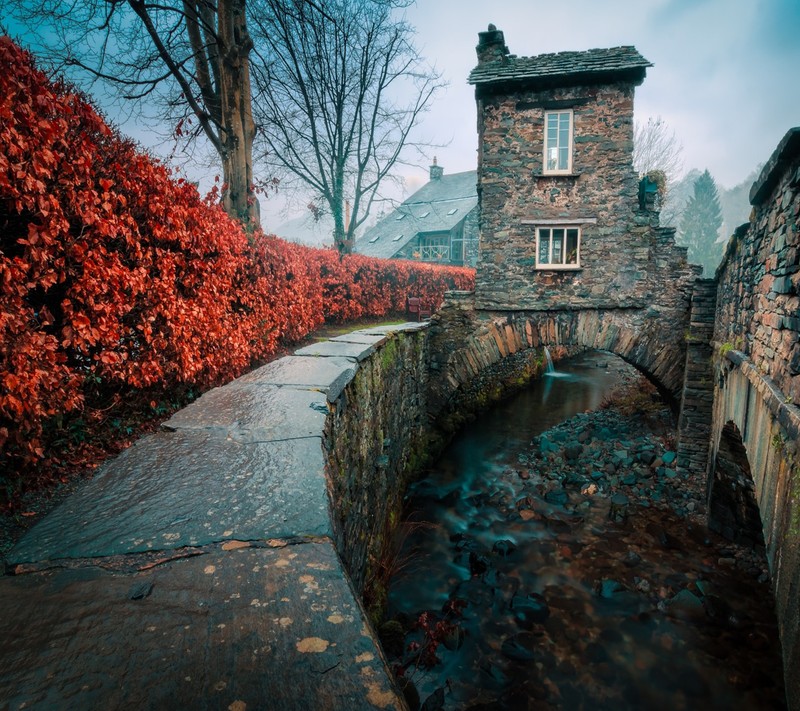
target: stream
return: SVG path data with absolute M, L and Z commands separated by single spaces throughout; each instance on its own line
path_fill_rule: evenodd
M 765 559 L 757 553 L 731 544 L 704 527 L 705 483 L 684 480 L 675 470 L 674 423 L 670 412 L 650 383 L 615 355 L 593 351 L 558 364 L 558 373 L 548 374 L 463 429 L 428 474 L 410 489 L 389 589 L 387 621 L 379 632 L 412 711 L 522 709 L 785 709 L 780 650 Z

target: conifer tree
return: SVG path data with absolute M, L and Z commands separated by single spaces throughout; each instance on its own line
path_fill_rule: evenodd
M 681 223 L 681 238 L 679 242 L 688 248 L 688 258 L 690 262 L 704 266 L 704 276 L 708 277 L 712 276 L 721 259 L 724 243 L 716 243 L 722 223 L 722 215 L 717 188 L 714 179 L 706 169 L 693 185 L 694 194 L 690 197 L 686 205 Z

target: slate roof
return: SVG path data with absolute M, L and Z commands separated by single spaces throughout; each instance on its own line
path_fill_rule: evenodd
M 467 171 L 462 173 L 450 174 L 429 182 L 356 240 L 355 252 L 373 257 L 390 258 L 420 233 L 446 232 L 456 226 L 477 204 L 477 171 Z
M 644 77 L 646 68 L 652 66 L 633 46 L 623 46 L 605 49 L 592 49 L 585 51 L 572 51 L 538 55 L 533 57 L 519 57 L 508 55 L 502 59 L 480 64 L 471 71 L 468 80 L 470 84 L 479 85 L 530 80 L 534 82 L 551 83 L 556 79 L 575 78 L 595 80 L 622 74 L 641 81 Z

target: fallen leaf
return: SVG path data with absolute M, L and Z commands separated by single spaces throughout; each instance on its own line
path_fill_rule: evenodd
M 330 643 L 326 640 L 316 637 L 308 637 L 296 643 L 297 650 L 302 653 L 320 653 L 326 651 Z

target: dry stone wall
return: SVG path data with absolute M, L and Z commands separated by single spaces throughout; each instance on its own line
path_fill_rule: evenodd
M 680 411 L 678 426 L 679 434 L 677 457 L 677 469 L 681 474 L 702 476 L 708 465 L 713 389 L 712 341 L 717 291 L 715 280 L 701 280 L 696 281 L 693 291 L 687 343 Z

